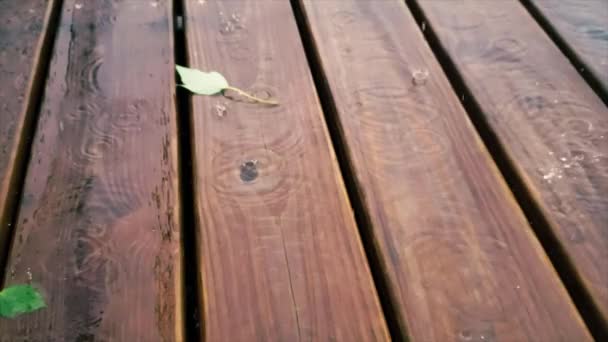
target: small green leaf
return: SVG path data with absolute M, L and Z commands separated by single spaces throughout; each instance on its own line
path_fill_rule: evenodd
M 223 90 L 229 87 L 227 80 L 219 72 L 203 72 L 199 70 L 176 65 L 176 69 L 183 83 L 180 85 L 194 93 L 204 95 L 212 95 L 220 93 Z
M 14 318 L 18 315 L 31 312 L 46 307 L 46 305 L 42 296 L 38 290 L 29 285 L 16 285 L 0 291 L 0 317 Z

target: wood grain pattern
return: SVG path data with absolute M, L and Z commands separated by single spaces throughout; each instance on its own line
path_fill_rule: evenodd
M 568 47 L 594 76 L 601 84 L 604 94 L 608 94 L 608 2 L 604 0 L 528 0 L 559 35 Z
M 415 341 L 590 341 L 591 338 L 551 265 L 475 131 L 410 13 L 402 1 L 311 0 L 303 2 L 308 22 L 336 108 L 342 136 L 346 144 L 358 189 L 369 214 L 372 228 L 398 313 L 399 326 Z M 461 25 L 470 25 L 465 19 Z
M 430 24 L 454 62 L 515 167 L 546 217 L 566 252 L 576 267 L 585 288 L 591 293 L 606 323 L 608 315 L 608 110 L 557 48 L 516 0 L 491 2 L 477 1 L 424 1 L 420 2 Z
M 28 152 L 23 150 L 30 132 L 23 132 L 30 127 L 35 114 L 34 104 L 38 95 L 34 89 L 41 76 L 40 57 L 47 38 L 45 35 L 56 1 L 32 0 L 22 1 L 0 1 L 0 8 L 0 268 L 4 264 L 5 250 L 9 245 L 8 237 L 11 229 L 9 225 L 18 201 L 18 184 L 24 162 Z M 3 270 L 0 271 L 1 280 Z
M 170 2 L 130 0 L 108 0 L 89 2 L 66 0 L 64 6 L 24 190 L 15 239 L 9 262 L 10 275 L 6 285 L 31 282 L 44 290 L 48 308 L 11 320 L 0 320 L 1 341 L 182 341 L 181 267 L 176 137 L 171 9 Z
M 290 6 L 288 1 L 192 1 L 186 3 L 187 42 L 191 66 L 204 70 L 216 70 L 224 74 L 231 84 L 261 96 L 277 98 L 281 106 L 272 107 L 246 102 L 241 98 L 233 98 L 196 96 L 192 98 L 195 166 L 194 172 L 202 273 L 204 326 L 203 339 L 209 341 L 384 341 L 389 339 L 353 216 L 327 133 L 324 120 Z

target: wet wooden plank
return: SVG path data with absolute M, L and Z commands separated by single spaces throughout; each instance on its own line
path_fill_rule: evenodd
M 604 95 L 608 97 L 608 2 L 604 0 L 528 0 L 541 16 L 558 35 L 568 48 L 584 64 L 583 68 L 590 72 L 600 82 Z
M 18 199 L 19 186 L 27 153 L 25 149 L 35 115 L 35 104 L 38 97 L 43 70 L 40 58 L 43 51 L 48 48 L 51 38 L 47 36 L 47 28 L 56 8 L 56 1 L 31 0 L 0 2 L 0 268 L 4 265 L 5 251 L 9 244 L 10 225 Z M 4 271 L 0 269 L 0 279 Z
M 485 118 L 500 141 L 513 165 L 549 223 L 554 233 L 578 271 L 576 275 L 593 298 L 605 322 L 608 315 L 608 198 L 608 109 L 579 75 L 568 61 L 516 0 L 489 2 L 482 1 L 420 1 L 432 29 L 436 31 L 442 44 L 449 54 L 482 110 Z
M 383 341 L 389 339 L 353 216 L 327 133 L 323 116 L 298 33 L 289 1 L 193 1 L 186 1 L 186 23 L 189 56 L 191 67 L 222 72 L 232 84 L 264 97 L 277 97 L 281 106 L 271 107 L 218 97 L 196 96 L 192 100 L 195 194 L 203 286 L 202 309 L 205 341 Z
M 0 320 L 3 341 L 182 341 L 182 333 L 179 204 L 177 191 L 177 164 L 171 3 L 133 0 L 88 2 L 65 0 L 61 20 L 27 176 L 14 244 L 10 255 L 8 285 L 30 281 L 44 290 L 48 308 L 11 320 Z
M 479 138 L 405 4 L 400 0 L 371 2 L 351 0 L 317 1 L 303 1 L 308 23 L 335 106 L 339 129 L 344 140 L 363 204 L 369 215 L 372 231 L 397 314 L 397 324 L 415 341 L 558 341 L 591 341 L 588 332 L 551 265 Z

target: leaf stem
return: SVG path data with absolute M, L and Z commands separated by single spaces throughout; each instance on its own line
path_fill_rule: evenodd
M 247 93 L 244 91 L 238 88 L 230 86 L 229 86 L 224 89 L 225 90 L 230 90 L 234 91 L 247 98 L 254 101 L 265 104 L 275 106 L 280 104 L 277 101 L 273 100 L 268 100 L 262 99 Z

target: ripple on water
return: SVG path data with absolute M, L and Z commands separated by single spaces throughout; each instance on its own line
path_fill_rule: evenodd
M 259 147 L 240 152 L 232 149 L 228 149 L 213 158 L 212 163 L 213 174 L 210 184 L 219 197 L 226 201 L 248 206 L 263 206 L 284 201 L 302 185 L 305 171 L 304 166 L 298 158 L 291 158 L 295 153 L 283 152 Z M 242 155 L 249 156 L 243 160 Z

